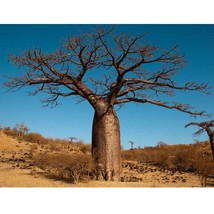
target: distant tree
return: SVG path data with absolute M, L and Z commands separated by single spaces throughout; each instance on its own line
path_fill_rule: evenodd
M 121 163 L 120 128 L 115 106 L 121 107 L 123 104 L 131 102 L 144 104 L 148 103 L 153 105 L 170 109 L 174 109 L 192 115 L 205 115 L 204 111 L 194 111 L 190 105 L 171 101 L 165 97 L 174 95 L 174 91 L 195 91 L 206 92 L 208 88 L 207 84 L 198 84 L 194 82 L 188 82 L 183 85 L 178 85 L 173 78 L 179 70 L 183 68 L 185 64 L 183 55 L 179 54 L 176 46 L 169 49 L 162 49 L 151 45 L 145 41 L 145 35 L 128 36 L 123 33 L 119 34 L 115 34 L 115 28 L 111 26 L 97 28 L 87 33 L 83 33 L 79 36 L 70 37 L 64 42 L 63 47 L 52 53 L 45 53 L 40 49 L 28 50 L 24 53 L 18 56 L 11 54 L 9 59 L 22 69 L 20 76 L 14 75 L 5 85 L 11 89 L 20 89 L 26 86 L 31 86 L 34 90 L 29 93 L 35 95 L 40 92 L 50 95 L 43 101 L 48 105 L 58 105 L 60 97 L 68 97 L 73 96 L 82 100 L 87 100 L 94 110 L 94 116 L 92 132 L 92 154 L 95 165 L 98 169 L 103 168 L 105 180 L 120 180 Z
M 160 141 L 157 143 L 157 147 L 166 146 L 168 144 L 162 141 Z
M 14 130 L 15 134 L 19 141 L 23 141 L 22 140 L 25 134 L 26 135 L 28 133 L 29 129 L 24 123 L 19 123 L 21 124 L 16 124 L 14 128 L 13 127 L 13 132 Z
M 214 129 L 213 131 L 214 125 L 214 120 L 209 120 L 211 121 L 199 122 L 201 123 L 193 122 L 189 123 L 186 125 L 184 126 L 187 127 L 193 125 L 201 127 L 199 129 L 199 130 L 194 133 L 195 136 L 198 135 L 202 134 L 205 130 L 209 137 L 209 140 L 212 153 L 213 159 L 214 161 Z
M 132 141 L 128 141 L 131 145 L 131 149 L 133 149 L 134 142 Z
M 72 142 L 78 139 L 75 137 L 69 137 L 70 141 Z

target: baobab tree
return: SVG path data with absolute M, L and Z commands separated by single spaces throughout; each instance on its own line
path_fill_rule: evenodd
M 70 141 L 72 142 L 78 139 L 75 137 L 69 137 Z
M 131 149 L 133 149 L 134 142 L 132 141 L 128 141 L 131 145 Z
M 69 37 L 59 49 L 53 53 L 46 53 L 39 49 L 28 50 L 22 54 L 18 55 L 10 54 L 10 60 L 16 65 L 23 68 L 23 72 L 18 76 L 13 76 L 4 84 L 12 90 L 16 90 L 26 86 L 32 87 L 31 95 L 35 95 L 40 92 L 48 94 L 47 98 L 42 101 L 49 105 L 57 105 L 60 97 L 67 97 L 74 96 L 78 99 L 87 101 L 94 108 L 94 116 L 92 128 L 92 154 L 96 169 L 102 169 L 105 180 L 120 180 L 121 163 L 120 150 L 120 126 L 116 111 L 115 106 L 121 107 L 123 104 L 132 102 L 144 104 L 146 103 L 170 109 L 174 109 L 192 115 L 205 115 L 205 111 L 196 111 L 192 109 L 190 105 L 171 101 L 166 101 L 166 96 L 172 97 L 174 91 L 193 91 L 206 92 L 208 88 L 207 84 L 198 84 L 195 82 L 188 82 L 183 85 L 178 85 L 173 78 L 180 69 L 184 68 L 185 62 L 183 55 L 179 53 L 176 46 L 166 49 L 161 49 L 146 42 L 144 33 L 141 35 L 129 36 L 123 33 L 119 34 L 115 34 L 115 28 L 111 26 L 103 27 L 99 27 L 93 31 L 80 34 L 79 36 Z
M 210 145 L 212 153 L 213 159 L 214 161 L 214 129 L 213 131 L 214 125 L 214 120 L 210 120 L 210 121 L 201 122 L 197 123 L 199 122 L 194 122 L 188 123 L 188 124 L 184 126 L 187 127 L 192 125 L 200 127 L 194 134 L 196 136 L 201 134 L 205 131 L 206 131 L 207 135 L 208 133 Z

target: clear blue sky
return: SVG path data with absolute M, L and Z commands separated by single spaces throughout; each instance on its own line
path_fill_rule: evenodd
M 29 127 L 31 132 L 38 132 L 47 137 L 62 138 L 67 138 L 71 136 L 81 139 L 87 143 L 91 143 L 91 130 L 93 115 L 93 110 L 86 101 L 77 105 L 74 99 L 68 98 L 60 100 L 62 105 L 55 108 L 43 107 L 40 101 L 42 95 L 32 97 L 27 95 L 28 87 L 16 93 L 5 93 L 5 89 L 0 88 L 0 125 L 5 126 L 13 126 L 17 123 L 23 122 Z M 178 43 L 181 52 L 185 54 L 185 58 L 187 61 L 187 67 L 179 73 L 178 82 L 193 81 L 201 82 L 206 82 L 213 87 L 214 79 L 214 25 L 117 25 L 117 33 L 124 32 L 131 35 L 147 32 L 147 39 L 150 43 L 163 48 L 169 48 Z M 187 114 L 154 106 L 147 104 L 140 105 L 132 104 L 126 104 L 118 113 L 121 129 L 121 144 L 126 148 L 130 148 L 129 140 L 134 141 L 134 147 L 155 146 L 159 141 L 163 141 L 169 144 L 190 143 L 195 142 L 192 133 L 198 129 L 195 127 L 184 128 L 184 124 L 196 120 Z M 0 25 L 0 84 L 6 80 L 3 75 L 18 74 L 18 68 L 8 63 L 8 53 L 12 52 L 18 54 L 30 48 L 38 47 L 48 52 L 56 50 L 60 45 L 63 39 L 67 38 L 67 35 L 76 35 L 81 31 L 85 31 L 94 26 L 91 25 Z M 214 99 L 213 88 L 211 90 L 212 94 L 208 96 L 200 93 L 188 92 L 188 93 L 173 97 L 173 100 L 190 104 L 198 110 L 205 110 L 214 115 Z M 203 140 L 208 138 L 204 134 L 196 139 Z M 198 118 L 197 121 L 206 120 L 207 118 Z

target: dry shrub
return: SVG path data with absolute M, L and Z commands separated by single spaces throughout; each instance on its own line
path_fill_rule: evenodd
M 25 137 L 29 131 L 29 128 L 23 123 L 19 123 L 21 124 L 16 124 L 14 128 L 13 129 L 15 133 L 16 138 L 20 141 L 23 141 Z
M 45 138 L 40 134 L 38 133 L 29 133 L 29 134 L 25 136 L 25 140 L 33 143 L 37 143 L 40 144 L 45 142 Z
M 2 129 L 4 134 L 8 135 L 9 136 L 15 137 L 16 133 L 15 134 L 14 130 L 9 127 L 6 127 Z
M 171 161 L 172 161 L 172 166 L 171 168 L 177 171 L 182 171 L 195 172 L 196 168 L 194 163 L 195 153 L 196 152 L 194 148 L 192 146 L 186 145 L 177 145 L 174 151 L 172 151 L 173 153 L 173 157 Z
M 208 178 L 213 178 L 214 174 L 214 164 L 212 156 L 207 154 L 201 154 L 201 153 L 196 156 L 198 157 L 194 159 L 195 167 L 196 167 L 196 171 L 199 176 L 201 182 L 201 186 L 204 187 L 208 186 L 207 185 L 207 182 Z
M 135 153 L 134 149 L 129 149 L 131 150 L 122 150 L 121 155 L 122 155 L 122 159 L 125 160 L 133 161 L 135 159 L 134 155 Z
M 72 183 L 83 182 L 87 181 L 90 177 L 91 167 L 91 160 L 90 156 L 81 154 L 72 154 L 70 155 L 62 153 L 60 154 L 42 154 L 34 156 L 34 165 L 35 165 L 44 170 L 45 170 L 47 176 L 58 180 L 61 180 Z
M 191 145 L 175 145 L 159 144 L 158 146 L 154 147 L 146 147 L 142 149 L 138 149 L 124 150 L 122 152 L 122 159 L 125 160 L 136 160 L 140 162 L 146 162 L 158 166 L 163 169 L 166 169 L 174 171 L 178 171 L 195 172 L 197 173 L 198 169 L 197 168 L 197 164 L 196 164 L 199 156 L 198 151 L 203 152 L 203 154 L 209 154 L 207 155 L 211 157 L 211 153 L 209 151 L 209 146 L 206 142 L 202 142 L 204 143 L 200 143 Z M 208 166 L 206 167 L 210 168 L 212 167 Z
M 188 145 L 165 145 L 163 146 L 159 146 L 157 149 L 156 154 L 154 160 L 154 164 L 164 169 L 166 169 L 174 171 L 194 171 L 194 165 L 192 160 L 194 156 L 195 153 L 194 148 Z
M 60 152 L 63 151 L 65 152 L 65 150 L 71 152 L 75 152 L 75 153 L 79 151 L 80 149 L 80 145 L 77 143 L 72 142 L 67 140 L 61 139 L 46 138 L 45 143 L 46 146 L 49 150 L 54 151 Z

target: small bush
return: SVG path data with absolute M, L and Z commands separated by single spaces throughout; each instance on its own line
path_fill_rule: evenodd
M 10 127 L 6 127 L 2 129 L 4 133 L 5 134 L 9 136 L 15 137 L 15 134 L 14 129 L 13 131 Z
M 38 133 L 29 133 L 29 134 L 25 136 L 25 140 L 33 143 L 37 143 L 40 144 L 45 142 L 45 138 L 40 134 Z
M 173 168 L 177 171 L 183 171 L 194 172 L 196 169 L 195 164 L 194 166 L 195 151 L 193 147 L 184 145 L 180 145 L 182 146 L 178 146 L 178 147 L 174 152 L 174 158 L 172 160 L 172 168 Z
M 74 154 L 70 155 L 62 153 L 60 154 L 44 154 L 36 155 L 34 158 L 34 165 L 35 165 L 46 171 L 46 175 L 55 179 L 62 180 L 72 183 L 84 182 L 88 180 L 89 180 L 90 176 L 91 168 L 91 160 L 90 156 L 79 154 Z
M 214 176 L 214 164 L 213 159 L 211 155 L 204 155 L 203 153 L 196 156 L 198 157 L 194 159 L 194 163 L 196 168 L 196 172 L 199 176 L 201 182 L 201 186 L 204 187 L 208 186 L 207 185 L 207 180 L 209 177 L 213 178 Z

